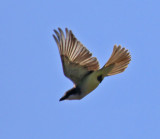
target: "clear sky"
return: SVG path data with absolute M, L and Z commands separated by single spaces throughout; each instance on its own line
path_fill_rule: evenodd
M 160 1 L 158 0 L 61 0 L 17 0 L 11 1 L 7 0 L 0 2 L 0 139 L 160 139 L 160 53 Z M 98 88 L 83 99 L 79 101 L 67 101 L 59 102 L 59 98 L 69 89 L 73 87 L 72 82 L 63 75 L 62 66 L 57 46 L 52 36 L 53 30 L 59 27 L 63 29 L 67 27 L 72 30 L 75 36 L 98 58 L 101 68 L 111 55 L 114 44 L 120 44 L 128 49 L 132 55 L 132 60 L 125 72 L 121 74 L 105 78 Z

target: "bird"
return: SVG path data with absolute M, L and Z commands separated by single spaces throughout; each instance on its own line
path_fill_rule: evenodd
M 53 37 L 59 49 L 64 75 L 70 79 L 73 82 L 74 86 L 70 90 L 66 91 L 64 95 L 61 97 L 59 101 L 68 100 L 80 100 L 90 93 L 91 92 L 98 87 L 99 84 L 103 81 L 104 77 L 105 77 L 121 73 L 127 68 L 131 60 L 131 56 L 127 49 L 121 47 L 121 45 L 114 45 L 112 54 L 111 55 L 109 59 L 106 63 L 102 68 L 99 67 L 99 63 L 96 57 L 92 57 L 92 53 L 78 40 L 72 32 L 72 31 L 67 28 L 65 28 L 65 35 L 61 28 L 56 29 L 58 30 L 53 30 L 54 32 Z

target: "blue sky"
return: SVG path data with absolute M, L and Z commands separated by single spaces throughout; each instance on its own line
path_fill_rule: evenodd
M 159 9 L 160 1 L 156 0 L 114 0 L 110 1 L 106 0 L 93 1 L 89 0 L 56 0 L 45 0 L 33 1 L 29 0 L 25 1 L 16 0 L 14 1 L 0 1 L 0 103 L 0 139 L 68 139 L 72 138 L 83 139 L 160 139 L 160 133 L 160 69 L 159 58 L 160 45 L 159 41 L 160 37 L 160 7 Z M 132 55 L 132 60 L 125 72 L 121 74 L 105 78 L 99 87 L 82 100 L 78 101 L 67 101 L 59 102 L 59 98 L 69 89 L 73 86 L 72 82 L 63 75 L 62 67 L 58 49 L 55 42 L 52 37 L 53 29 L 57 29 L 58 26 L 63 29 L 67 27 L 72 30 L 75 36 L 98 58 L 101 68 L 111 55 L 114 44 L 120 44 L 128 49 Z

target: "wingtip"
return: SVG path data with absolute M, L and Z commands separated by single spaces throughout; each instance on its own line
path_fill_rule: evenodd
M 59 32 L 62 32 L 62 30 L 59 26 L 58 28 Z
M 55 29 L 52 30 L 56 33 L 58 31 Z
M 65 31 L 68 32 L 68 28 L 66 26 Z
M 57 39 L 55 35 L 53 33 L 52 35 L 55 40 Z

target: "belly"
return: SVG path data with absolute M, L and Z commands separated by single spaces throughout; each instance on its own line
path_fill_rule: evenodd
M 97 80 L 97 76 L 98 76 L 96 72 L 94 72 L 92 73 L 85 78 L 84 79 L 81 84 L 80 87 L 81 87 L 82 97 L 83 97 L 92 91 L 96 88 L 97 88 L 97 86 L 101 83 Z

